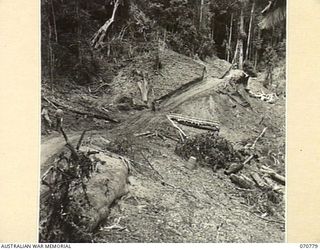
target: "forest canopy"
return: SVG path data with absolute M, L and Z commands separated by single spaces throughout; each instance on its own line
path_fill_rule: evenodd
M 285 57 L 286 22 L 285 24 L 286 0 L 214 0 L 199 0 L 195 1 L 185 0 L 125 0 L 95 0 L 91 1 L 81 0 L 41 0 L 42 19 L 41 23 L 42 37 L 42 76 L 52 80 L 58 76 L 70 77 L 77 82 L 90 82 L 99 69 L 99 59 L 103 55 L 106 60 L 119 62 L 143 53 L 151 53 L 157 49 L 160 43 L 177 52 L 192 57 L 198 57 L 204 61 L 207 57 L 217 56 L 230 62 L 236 63 L 238 68 L 242 69 L 244 63 L 255 69 L 263 69 L 271 63 L 273 64 Z

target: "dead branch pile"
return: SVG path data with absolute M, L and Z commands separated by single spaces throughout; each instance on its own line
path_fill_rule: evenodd
M 41 201 L 42 208 L 45 208 L 47 216 L 41 218 L 40 225 L 40 241 L 53 242 L 63 242 L 73 240 L 85 240 L 89 234 L 83 233 L 87 230 L 82 227 L 84 218 L 82 216 L 84 210 L 91 206 L 87 196 L 87 187 L 86 182 L 89 180 L 97 162 L 93 162 L 89 157 L 91 154 L 95 154 L 97 152 L 81 152 L 79 150 L 85 131 L 80 138 L 77 147 L 75 148 L 70 144 L 62 128 L 61 130 L 67 142 L 66 146 L 70 151 L 69 156 L 63 151 L 46 172 L 41 179 L 43 185 L 47 186 L 48 190 L 42 194 Z M 80 188 L 81 190 L 83 198 L 79 200 L 74 197 L 75 191 Z
M 178 144 L 175 151 L 178 155 L 187 160 L 192 156 L 196 158 L 198 163 L 203 166 L 209 167 L 215 170 L 218 168 L 224 168 L 229 167 L 230 163 L 242 161 L 242 156 L 233 148 L 232 144 L 225 139 L 215 133 L 210 132 L 208 133 L 200 134 L 194 137 L 186 139 L 183 143 Z
M 254 189 L 250 190 L 244 189 L 237 189 L 237 196 L 243 197 L 244 203 L 248 207 L 250 212 L 251 212 L 260 218 L 269 222 L 283 224 L 285 223 L 284 217 L 285 215 L 283 208 L 284 198 L 283 194 L 275 192 L 275 191 L 268 187 L 261 189 Z M 273 220 L 268 219 L 272 216 Z
M 66 141 L 66 146 L 70 151 L 70 155 L 66 152 L 61 153 L 55 160 L 53 164 L 42 177 L 40 208 L 40 223 L 39 238 L 40 242 L 91 242 L 94 231 L 101 222 L 106 219 L 109 212 L 110 205 L 117 199 L 127 192 L 126 186 L 128 172 L 128 168 L 121 160 L 107 156 L 97 151 L 93 151 L 89 148 L 85 150 L 79 150 L 84 136 L 83 132 L 76 147 L 71 144 L 62 128 L 61 130 Z

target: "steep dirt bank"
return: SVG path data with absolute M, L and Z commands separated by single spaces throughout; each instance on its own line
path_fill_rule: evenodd
M 150 90 L 148 95 L 150 99 L 157 99 L 180 87 L 186 83 L 202 76 L 204 66 L 189 58 L 167 49 L 165 49 L 160 54 L 161 69 L 155 70 L 154 61 L 152 57 L 148 54 L 137 58 L 125 68 L 119 72 L 117 76 L 114 79 L 114 83 L 111 89 L 112 98 L 109 100 L 113 102 L 124 96 L 132 98 L 141 99 L 137 82 L 143 80 L 134 72 L 139 71 L 146 73 L 146 78 L 149 83 Z
M 93 235 L 94 242 L 284 242 L 284 199 L 278 205 L 264 204 L 263 193 L 259 193 L 238 189 L 221 170 L 214 172 L 210 169 L 199 166 L 191 171 L 185 167 L 186 161 L 174 154 L 176 142 L 171 139 L 154 136 L 146 137 L 135 137 L 135 133 L 150 131 L 170 135 L 170 137 L 178 139 L 177 131 L 168 122 L 166 115 L 172 112 L 204 119 L 218 121 L 220 125 L 220 134 L 229 140 L 234 146 L 253 142 L 264 127 L 268 127 L 266 134 L 256 145 L 260 155 L 259 162 L 255 160 L 243 169 L 244 174 L 256 169 L 258 165 L 266 164 L 284 175 L 284 118 L 285 100 L 281 98 L 272 104 L 250 97 L 243 92 L 250 107 L 244 107 L 238 102 L 226 95 L 216 92 L 227 82 L 210 76 L 220 76 L 228 66 L 227 62 L 224 67 L 219 67 L 219 73 L 213 66 L 208 68 L 208 78 L 185 91 L 174 95 L 161 105 L 159 110 L 155 112 L 149 110 L 118 113 L 122 120 L 121 124 L 112 127 L 96 130 L 87 134 L 85 144 L 92 146 L 96 145 L 103 150 L 114 150 L 129 157 L 134 161 L 129 181 L 130 192 L 113 206 L 108 220 Z M 55 154 L 64 147 L 63 137 L 59 135 L 59 140 L 54 136 L 43 140 L 43 159 L 53 159 Z M 189 137 L 204 131 L 180 125 Z M 250 83 L 255 90 L 263 89 L 261 82 L 253 79 Z M 122 229 L 109 229 L 112 224 L 119 224 Z M 70 138 L 78 138 L 81 131 L 76 134 L 70 134 Z M 276 211 L 266 211 L 271 207 Z M 105 101 L 97 98 L 98 103 Z M 279 162 L 273 162 L 272 157 Z

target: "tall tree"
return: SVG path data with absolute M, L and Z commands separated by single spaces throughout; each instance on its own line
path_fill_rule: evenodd
M 247 44 L 245 58 L 245 60 L 248 60 L 249 54 L 250 43 L 252 28 L 253 17 L 254 13 L 255 5 L 255 1 L 253 1 L 251 10 L 250 15 L 250 19 L 248 31 Z
M 227 47 L 227 59 L 228 63 L 230 61 L 231 47 L 232 38 L 233 24 L 233 12 L 231 15 L 230 25 L 229 32 L 229 37 Z
M 244 15 L 245 1 L 241 1 L 240 5 L 241 5 L 240 11 L 239 24 L 239 32 L 238 37 L 239 35 L 238 41 L 239 57 L 238 64 L 238 68 L 242 70 L 243 68 L 243 54 L 244 45 L 243 47 L 244 41 L 244 39 L 246 35 L 244 29 Z

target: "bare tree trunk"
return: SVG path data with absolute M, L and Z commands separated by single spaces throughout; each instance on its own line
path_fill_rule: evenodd
M 211 32 L 212 40 L 214 40 L 215 30 L 215 15 L 211 18 L 213 19 L 212 22 L 212 27 L 211 30 L 212 28 Z
M 245 57 L 245 60 L 248 60 L 249 54 L 250 43 L 251 33 L 252 25 L 253 17 L 255 6 L 255 0 L 252 5 L 251 13 L 250 16 L 250 20 L 248 34 L 247 41 L 247 45 Z
M 245 33 L 244 32 L 244 19 L 243 6 L 241 7 L 240 18 L 240 23 L 239 32 L 240 30 L 239 39 L 239 56 L 238 67 L 241 71 L 243 68 L 243 38 Z
M 230 58 L 231 48 L 232 37 L 233 21 L 233 12 L 231 15 L 230 27 L 229 38 L 227 46 L 227 60 L 229 63 Z
M 91 40 L 91 45 L 96 49 L 103 45 L 103 41 L 106 35 L 106 33 L 111 24 L 114 22 L 114 19 L 116 11 L 120 3 L 120 0 L 116 0 L 115 4 L 114 5 L 113 12 L 111 18 L 107 20 L 103 26 L 95 33 Z
M 49 40 L 49 64 L 50 78 L 51 88 L 53 87 L 54 75 L 54 57 L 52 43 L 52 30 L 49 18 L 48 21 Z
M 76 7 L 77 23 L 78 25 L 77 30 L 77 34 L 78 42 L 77 40 L 78 46 L 78 55 L 79 63 L 82 64 L 82 56 L 81 39 L 81 27 L 80 23 L 79 6 L 79 0 L 76 0 Z
M 255 48 L 254 63 L 254 68 L 255 72 L 257 68 L 258 56 L 258 50 L 259 49 Z M 262 30 L 258 29 L 258 38 L 256 39 L 260 40 L 261 35 L 261 31 Z
M 56 24 L 56 20 L 55 13 L 54 9 L 53 0 L 51 0 L 51 9 L 53 21 L 53 25 L 55 36 L 55 42 L 58 42 L 58 38 Z
M 203 29 L 202 28 L 203 14 L 203 10 L 204 0 L 199 0 L 201 1 L 200 5 L 200 9 L 199 22 L 199 30 Z
M 144 103 L 147 103 L 148 101 L 149 86 L 148 81 L 146 78 L 146 76 L 145 72 L 142 72 L 142 81 L 138 81 L 137 83 L 141 94 L 141 98 Z
M 232 61 L 232 65 L 236 62 L 238 54 L 239 48 L 239 41 L 238 39 L 236 46 L 234 56 Z

